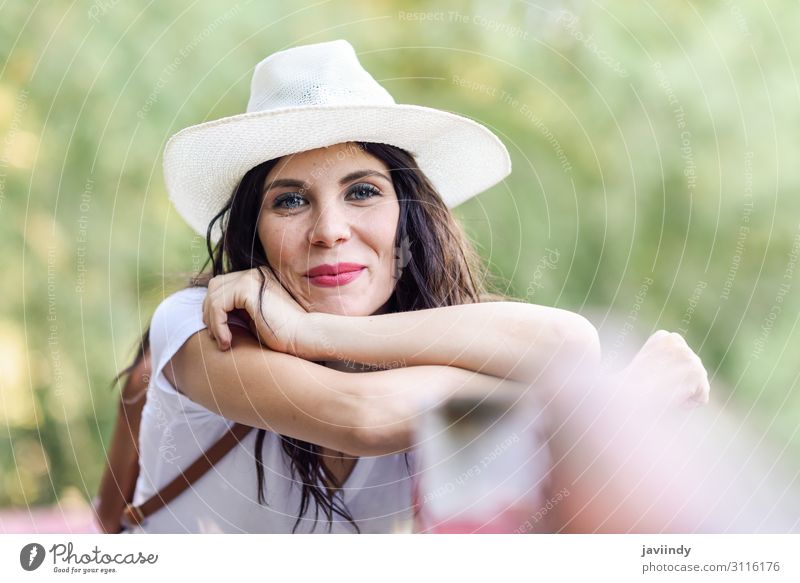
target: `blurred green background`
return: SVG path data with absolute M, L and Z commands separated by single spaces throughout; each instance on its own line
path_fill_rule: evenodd
M 245 111 L 253 66 L 269 53 L 295 45 L 345 38 L 353 44 L 363 64 L 399 101 L 454 111 L 483 122 L 500 135 L 510 150 L 515 171 L 504 183 L 455 209 L 493 270 L 508 282 L 508 292 L 520 298 L 582 312 L 601 330 L 609 364 L 620 366 L 651 332 L 663 328 L 681 332 L 706 363 L 716 404 L 737 407 L 743 420 L 779 449 L 800 454 L 797 321 L 800 281 L 795 280 L 800 239 L 799 163 L 800 87 L 793 58 L 800 56 L 796 2 L 525 2 L 506 0 L 436 3 L 371 1 L 273 2 L 141 2 L 98 0 L 92 2 L 4 3 L 0 12 L 0 210 L 6 274 L 2 279 L 0 439 L 0 508 L 89 501 L 96 490 L 116 409 L 117 391 L 108 381 L 131 361 L 136 342 L 157 304 L 203 262 L 204 245 L 170 207 L 162 181 L 161 152 L 168 137 L 185 126 Z

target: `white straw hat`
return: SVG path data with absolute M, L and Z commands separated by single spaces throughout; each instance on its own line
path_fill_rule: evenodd
M 256 66 L 251 83 L 251 92 L 246 112 L 186 128 L 173 135 L 166 145 L 163 160 L 166 186 L 171 200 L 179 213 L 195 231 L 205 236 L 211 219 L 219 212 L 245 173 L 262 162 L 291 154 L 350 141 L 375 142 L 398 146 L 412 154 L 447 206 L 451 208 L 496 184 L 511 172 L 511 162 L 506 148 L 494 133 L 474 120 L 444 111 L 411 104 L 397 104 L 392 97 L 361 65 L 352 46 L 344 39 L 301 46 L 271 54 Z M 221 233 L 217 222 L 211 235 L 214 242 L 219 240 Z

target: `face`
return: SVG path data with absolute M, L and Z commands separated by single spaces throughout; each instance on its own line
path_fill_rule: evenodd
M 281 158 L 266 177 L 258 226 L 258 235 L 268 260 L 283 284 L 308 311 L 360 316 L 384 312 L 395 287 L 395 239 L 399 216 L 399 203 L 386 165 L 352 142 L 308 151 Z

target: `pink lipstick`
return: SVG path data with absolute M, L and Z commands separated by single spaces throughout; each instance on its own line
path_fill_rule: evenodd
M 364 265 L 353 263 L 339 263 L 334 265 L 324 264 L 315 267 L 308 271 L 306 275 L 312 284 L 323 287 L 333 287 L 347 284 L 357 278 L 365 269 Z

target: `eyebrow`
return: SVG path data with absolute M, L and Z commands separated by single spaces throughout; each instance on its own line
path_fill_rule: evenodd
M 374 170 L 357 170 L 346 175 L 339 180 L 339 185 L 343 186 L 348 183 L 368 176 L 376 176 L 382 178 L 391 184 L 391 179 L 381 172 Z M 306 190 L 310 189 L 310 185 L 303 181 L 297 179 L 285 178 L 276 179 L 268 183 L 264 191 L 265 192 L 278 187 L 296 187 Z

